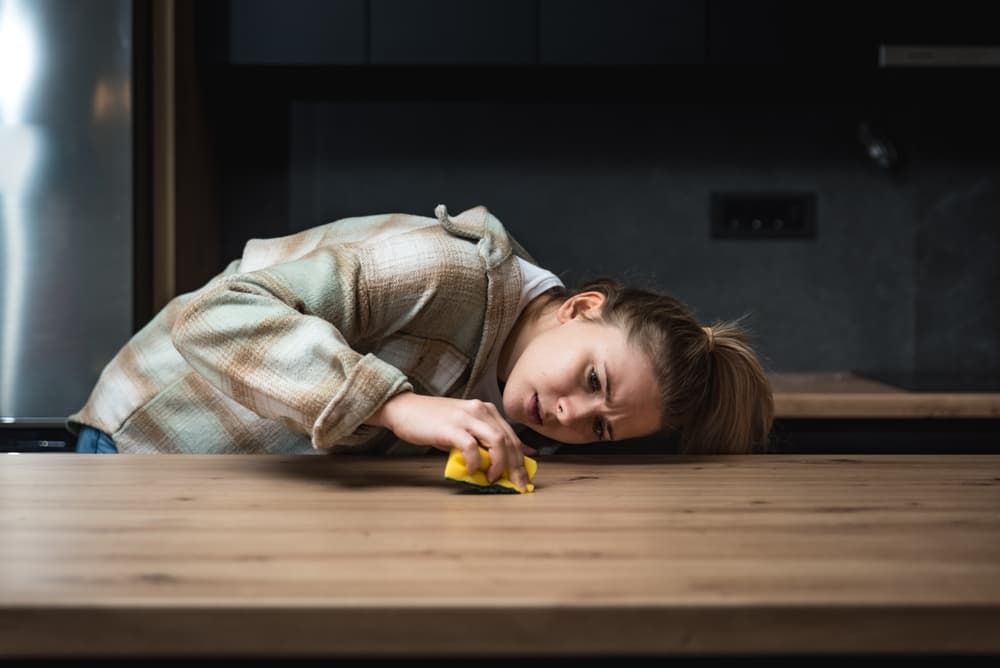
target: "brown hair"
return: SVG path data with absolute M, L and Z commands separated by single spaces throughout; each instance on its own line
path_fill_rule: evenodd
M 774 416 L 773 396 L 768 377 L 751 346 L 751 334 L 736 321 L 715 321 L 711 327 L 711 337 L 695 319 L 689 307 L 676 298 L 633 287 L 627 287 L 613 279 L 599 278 L 582 284 L 575 290 L 555 288 L 546 292 L 547 302 L 561 301 L 585 291 L 598 291 L 606 296 L 600 320 L 622 327 L 629 341 L 647 355 L 659 380 L 661 415 L 661 435 L 668 436 L 680 430 L 679 452 L 730 454 L 760 452 L 767 449 Z

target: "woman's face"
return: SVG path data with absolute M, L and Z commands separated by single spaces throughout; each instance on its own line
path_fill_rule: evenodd
M 554 314 L 555 320 L 530 337 L 511 367 L 503 393 L 503 407 L 508 417 L 551 439 L 567 444 L 628 439 L 650 435 L 659 429 L 658 387 L 649 361 L 644 353 L 627 342 L 624 331 L 613 325 L 585 320 L 585 316 L 596 317 L 605 298 L 601 293 L 583 293 L 564 302 Z

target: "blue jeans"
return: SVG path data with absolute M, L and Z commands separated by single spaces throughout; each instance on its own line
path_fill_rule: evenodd
M 91 454 L 117 454 L 118 450 L 112 438 L 107 434 L 99 430 L 85 426 L 81 426 L 77 441 L 76 450 L 77 453 Z

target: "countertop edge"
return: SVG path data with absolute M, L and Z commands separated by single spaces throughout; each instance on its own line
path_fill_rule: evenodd
M 1000 654 L 1000 604 L 919 605 L 764 605 L 740 604 L 612 607 L 567 605 L 537 607 L 484 605 L 480 607 L 392 608 L 318 606 L 310 607 L 152 607 L 148 606 L 37 608 L 0 607 L 0 626 L 8 635 L 3 641 L 5 657 L 220 656 L 443 657 L 606 655 L 841 653 L 917 653 Z M 488 629 L 504 629 L 492 635 Z

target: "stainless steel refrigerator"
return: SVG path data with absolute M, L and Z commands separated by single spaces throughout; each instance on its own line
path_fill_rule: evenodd
M 71 450 L 73 438 L 63 429 L 65 417 L 83 405 L 101 370 L 134 331 L 135 252 L 134 149 L 133 4 L 128 0 L 0 0 L 0 451 Z

